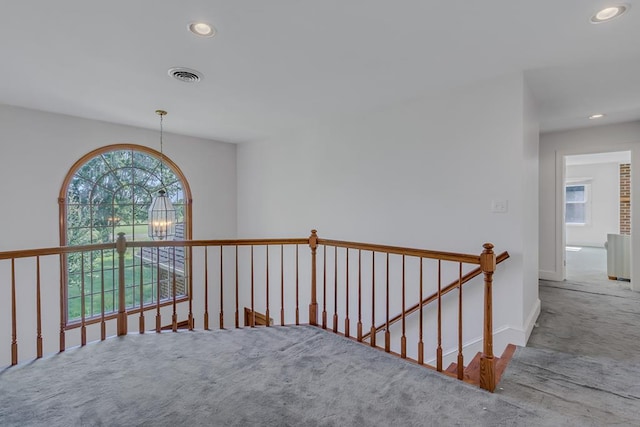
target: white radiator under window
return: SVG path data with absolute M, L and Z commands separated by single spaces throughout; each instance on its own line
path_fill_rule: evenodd
M 607 234 L 607 274 L 610 278 L 625 279 L 630 280 L 630 235 L 612 234 Z

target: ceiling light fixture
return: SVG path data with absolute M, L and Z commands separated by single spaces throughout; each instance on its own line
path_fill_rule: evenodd
M 594 114 L 588 117 L 591 120 L 599 119 L 605 117 L 605 114 L 599 113 L 595 114 Z
M 591 17 L 591 23 L 598 23 L 607 22 L 622 15 L 629 9 L 629 5 L 624 4 L 622 5 L 618 5 L 605 8 L 599 11 Z
M 176 211 L 166 193 L 163 178 L 163 165 L 164 161 L 163 150 L 163 117 L 168 113 L 163 110 L 155 110 L 160 117 L 160 187 L 149 208 L 148 213 L 148 235 L 154 240 L 171 240 L 175 235 Z
M 189 31 L 195 35 L 201 37 L 209 37 L 207 38 L 213 37 L 216 33 L 215 28 L 209 24 L 202 22 L 193 22 L 188 25 Z

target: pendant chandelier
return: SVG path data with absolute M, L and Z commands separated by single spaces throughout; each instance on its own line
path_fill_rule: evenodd
M 171 240 L 175 235 L 176 212 L 166 192 L 163 179 L 163 165 L 164 161 L 163 150 L 163 117 L 168 113 L 163 110 L 155 110 L 160 117 L 160 188 L 153 199 L 148 212 L 148 235 L 154 240 Z

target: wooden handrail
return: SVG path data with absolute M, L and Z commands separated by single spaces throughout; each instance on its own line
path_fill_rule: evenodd
M 262 239 L 227 239 L 205 240 L 186 240 L 182 241 L 178 240 L 170 241 L 127 241 L 127 247 L 193 247 L 216 246 L 249 246 L 278 245 L 305 245 L 309 244 L 309 238 L 277 238 L 271 239 L 266 238 Z
M 0 252 L 0 260 L 26 258 L 30 258 L 40 256 L 46 256 L 64 254 L 78 252 L 83 252 L 104 250 L 116 248 L 116 242 L 109 243 L 75 246 L 66 246 L 46 248 Z
M 482 274 L 482 269 L 479 267 L 464 275 L 461 280 L 463 285 L 472 279 Z M 440 294 L 443 296 L 453 290 L 458 288 L 459 280 L 455 280 L 441 290 Z M 422 307 L 434 301 L 438 298 L 438 292 L 436 292 L 422 300 Z M 496 257 L 496 263 L 499 264 L 510 257 L 509 253 L 506 250 Z M 419 310 L 421 304 L 417 303 L 404 312 L 405 317 Z M 402 319 L 402 313 L 401 313 L 389 320 L 389 326 L 397 322 Z M 376 332 L 380 332 L 386 327 L 387 323 L 385 322 L 377 326 Z M 364 341 L 370 337 L 370 331 L 361 337 Z
M 58 247 L 0 252 L 0 260 L 11 261 L 11 364 L 18 363 L 18 335 L 24 336 L 16 324 L 19 319 L 17 309 L 23 306 L 21 301 L 16 301 L 16 259 L 36 258 L 36 331 L 37 357 L 42 357 L 42 333 L 40 307 L 40 257 L 51 256 L 60 258 L 60 352 L 65 350 L 65 331 L 80 327 L 81 345 L 85 345 L 87 325 L 100 321 L 102 341 L 106 338 L 106 320 L 115 318 L 117 335 L 128 334 L 127 317 L 139 312 L 139 332 L 145 333 L 144 311 L 156 308 L 156 332 L 162 331 L 162 316 L 171 315 L 171 330 L 176 331 L 181 323 L 178 319 L 178 302 L 188 309 L 187 327 L 194 329 L 194 303 L 204 303 L 204 326 L 209 329 L 209 255 L 207 249 L 219 247 L 220 280 L 212 286 L 219 286 L 220 329 L 224 327 L 224 296 L 228 290 L 232 296 L 227 305 L 235 304 L 235 326 L 239 327 L 240 290 L 247 291 L 242 299 L 250 298 L 249 326 L 256 325 L 256 310 L 264 310 L 265 316 L 270 317 L 271 301 L 278 296 L 280 301 L 280 324 L 285 325 L 285 307 L 297 326 L 306 320 L 300 318 L 301 294 L 309 298 L 308 324 L 327 329 L 327 247 L 333 247 L 331 295 L 332 331 L 347 337 L 354 336 L 350 324 L 350 300 L 352 296 L 350 277 L 350 254 L 358 250 L 358 319 L 356 341 L 368 340 L 368 346 L 377 347 L 376 334 L 385 330 L 384 350 L 393 353 L 390 326 L 402 320 L 402 333 L 398 355 L 443 372 L 442 335 L 450 332 L 441 327 L 442 296 L 458 288 L 458 358 L 457 377 L 463 380 L 462 305 L 462 285 L 479 275 L 484 274 L 484 294 L 483 351 L 479 359 L 481 388 L 494 391 L 496 382 L 496 359 L 493 354 L 492 285 L 496 265 L 510 257 L 506 251 L 495 257 L 492 244 L 486 242 L 480 255 L 464 254 L 319 238 L 314 229 L 308 238 L 183 240 L 173 241 L 127 241 L 123 232 L 116 242 L 91 245 Z M 76 253 L 81 257 L 80 275 L 81 279 L 80 294 L 85 295 L 84 257 L 93 252 L 103 253 L 91 263 L 99 263 L 102 274 L 98 279 L 101 308 L 100 317 L 85 318 L 85 302 L 82 298 L 80 322 L 69 323 L 66 314 L 66 283 L 64 273 L 66 255 Z M 204 248 L 204 301 L 194 300 L 192 263 L 185 272 L 190 281 L 185 295 L 177 295 L 176 248 L 185 248 L 186 259 L 193 259 L 193 247 Z M 406 318 L 434 301 L 439 301 L 436 358 L 436 366 L 425 365 L 422 316 L 418 332 L 406 326 Z M 154 304 L 144 305 L 146 284 L 139 287 L 140 300 L 127 310 L 125 298 L 127 287 L 125 280 L 126 257 L 134 251 L 132 273 L 140 275 L 140 284 L 144 283 L 145 268 L 154 268 L 151 291 L 155 296 Z M 406 257 L 418 258 L 420 262 L 420 293 L 417 304 L 407 308 Z M 105 269 L 104 251 L 115 251 L 116 258 L 108 265 L 118 290 L 117 312 L 105 313 Z M 423 259 L 436 260 L 438 265 L 438 292 L 423 298 Z M 272 296 L 270 250 L 280 245 L 280 289 Z M 402 256 L 402 288 L 391 289 L 389 255 Z M 225 280 L 224 248 L 235 248 L 235 277 Z M 445 286 L 441 283 L 442 262 L 457 263 L 457 279 Z M 371 283 L 363 287 L 362 266 L 362 251 L 370 252 Z M 390 319 L 389 311 L 392 292 L 401 292 L 402 313 Z M 386 253 L 386 279 L 381 285 L 376 269 L 376 257 Z M 160 250 L 169 247 L 166 275 L 162 279 Z M 363 324 L 363 303 L 371 305 L 371 321 Z M 310 254 L 300 266 L 299 253 L 301 245 L 309 246 Z M 418 344 L 417 356 L 407 353 L 408 344 L 415 338 Z M 295 248 L 287 254 L 287 292 L 285 292 L 285 244 Z M 251 257 L 239 256 L 239 246 L 251 247 Z M 142 255 L 148 252 L 156 252 L 157 262 L 151 257 L 149 267 Z M 382 313 L 378 309 L 385 303 L 385 322 L 376 327 L 376 315 L 380 323 Z M 250 274 L 240 280 L 239 265 L 250 270 Z M 320 244 L 323 248 L 319 273 L 317 255 Z M 463 264 L 470 265 L 473 270 L 462 276 Z M 255 246 L 264 247 L 258 253 L 259 260 L 255 259 Z M 319 292 L 322 298 L 322 318 L 320 322 Z M 339 270 L 344 272 L 344 282 L 338 279 Z M 323 279 L 318 290 L 318 274 L 323 274 Z M 344 317 L 344 329 L 340 325 L 340 317 Z M 172 309 L 161 313 L 161 306 Z M 164 294 L 161 302 L 161 279 Z M 137 267 L 135 263 L 138 252 L 140 256 Z M 95 294 L 92 277 L 91 292 Z M 306 283 L 301 285 L 302 273 Z
M 126 248 L 138 248 L 143 247 L 147 248 L 170 247 L 190 247 L 213 246 L 237 246 L 296 244 L 308 244 L 310 239 L 304 238 L 282 238 L 278 239 L 236 239 L 214 240 L 157 241 L 126 241 Z M 116 242 L 106 243 L 86 245 L 53 247 L 36 249 L 19 250 L 0 252 L 0 260 L 26 258 L 82 252 L 116 249 Z
M 317 238 L 317 245 L 322 245 L 402 255 L 412 256 L 473 264 L 481 264 L 479 255 L 462 254 L 401 247 L 335 240 Z M 166 241 L 126 241 L 127 248 L 133 247 L 138 248 L 177 247 L 224 246 L 276 245 L 286 244 L 309 244 L 309 238 L 277 238 L 271 239 L 264 238 L 260 239 L 224 239 L 202 240 Z M 15 258 L 23 258 L 61 254 L 76 252 L 116 249 L 116 242 L 74 246 L 67 246 L 0 252 L 0 260 Z
M 471 264 L 480 264 L 480 255 L 464 254 L 418 249 L 384 245 L 325 239 L 318 238 L 318 244 L 321 245 L 340 247 L 350 249 L 357 249 L 376 252 L 419 257 L 433 259 L 439 259 L 445 261 L 461 262 Z

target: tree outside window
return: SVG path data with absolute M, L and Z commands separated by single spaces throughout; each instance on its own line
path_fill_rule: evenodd
M 187 228 L 185 183 L 180 179 L 181 175 L 168 166 L 166 157 L 161 167 L 160 157 L 150 150 L 134 146 L 113 146 L 97 151 L 78 167 L 74 168 L 67 178 L 64 226 L 65 244 L 71 246 L 113 242 L 122 231 L 127 240 L 140 241 L 150 240 L 147 233 L 147 216 L 152 197 L 161 187 L 165 188 L 176 210 L 176 240 L 184 239 Z M 104 307 L 105 313 L 114 313 L 118 311 L 117 256 L 115 250 L 77 254 L 70 254 L 66 257 L 67 269 L 67 321 L 73 323 L 81 318 L 82 282 L 84 278 L 85 318 L 97 317 Z M 127 308 L 140 307 L 140 286 L 142 286 L 143 304 L 153 304 L 173 296 L 170 290 L 175 270 L 178 296 L 186 296 L 187 284 L 184 249 L 149 249 L 144 251 L 128 249 L 125 258 L 125 297 Z

